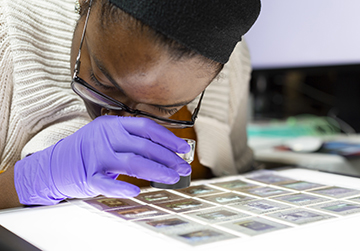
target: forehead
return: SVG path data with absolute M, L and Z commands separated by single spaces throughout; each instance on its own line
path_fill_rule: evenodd
M 98 17 L 98 13 L 94 13 L 94 16 L 90 15 L 85 41 L 88 53 L 93 63 L 97 66 L 101 65 L 123 89 L 130 93 L 143 94 L 142 98 L 155 99 L 159 104 L 159 100 L 171 98 L 175 101 L 183 101 L 184 98 L 188 99 L 192 99 L 202 92 L 210 82 L 214 76 L 214 72 L 204 65 L 206 64 L 198 57 L 175 60 L 171 58 L 168 50 L 154 41 L 147 31 L 144 32 L 144 27 L 137 27 L 116 23 L 110 24 L 107 21 L 104 28 L 101 24 Z M 169 101 L 163 100 L 164 104 Z

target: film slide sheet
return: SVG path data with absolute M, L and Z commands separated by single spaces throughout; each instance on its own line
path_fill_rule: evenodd
M 294 194 L 286 195 L 282 196 L 278 196 L 272 199 L 277 200 L 282 202 L 286 202 L 295 205 L 302 206 L 312 204 L 314 204 L 328 200 L 328 199 L 309 194 L 301 193 L 298 193 Z
M 328 197 L 340 199 L 338 198 L 344 198 L 353 196 L 358 195 L 360 194 L 360 191 L 358 190 L 340 187 L 332 186 L 334 187 L 323 188 L 312 190 L 311 193 L 313 193 L 321 195 Z
M 343 201 L 332 201 L 334 202 L 327 203 L 323 203 L 315 206 L 311 206 L 311 208 L 317 209 L 322 211 L 326 213 L 334 214 L 338 215 L 342 215 L 344 216 L 350 214 L 359 213 L 360 211 L 360 204 L 355 203 L 351 202 Z
M 264 214 L 276 211 L 287 209 L 291 207 L 291 206 L 285 204 L 272 201 L 265 199 L 260 199 L 262 200 L 257 200 L 247 201 L 240 203 L 230 205 L 230 207 L 241 210 L 251 212 L 257 214 Z
M 237 231 L 244 234 L 251 236 L 262 234 L 286 228 L 290 227 L 289 226 L 284 224 L 269 220 L 264 218 L 258 217 L 254 217 L 252 218 L 244 219 L 221 224 L 219 225 L 226 228 Z
M 262 170 L 257 173 L 253 174 L 248 174 L 247 177 L 248 179 L 260 182 L 266 184 L 274 184 L 272 185 L 279 184 L 294 182 L 297 181 L 286 177 L 271 173 L 271 171 L 266 170 Z
M 221 207 L 217 207 L 215 208 L 187 213 L 184 215 L 189 216 L 190 216 L 190 218 L 196 219 L 205 223 L 212 224 L 224 222 L 242 218 L 246 218 L 252 215 L 247 214 L 228 208 Z
M 215 205 L 205 202 L 202 201 L 195 198 L 187 198 L 183 199 L 172 201 L 157 204 L 155 205 L 164 209 L 169 210 L 175 213 L 181 213 L 189 211 L 197 210 L 212 207 L 216 206 Z
M 296 209 L 290 210 L 273 213 L 268 215 L 270 217 L 281 220 L 286 222 L 300 225 L 313 222 L 329 219 L 329 218 L 333 218 L 333 216 L 323 213 L 317 212 L 302 208 L 298 208 Z
M 207 245 L 216 242 L 237 238 L 241 239 L 254 238 L 259 235 L 300 227 L 325 220 L 330 221 L 337 218 L 346 217 L 360 212 L 360 190 L 328 185 L 302 180 L 296 180 L 279 175 L 277 171 L 261 170 L 246 174 L 205 181 L 204 184 L 197 182 L 187 188 L 176 190 L 167 190 L 152 188 L 145 189 L 135 198 L 124 199 L 100 197 L 82 200 L 81 205 L 90 210 L 117 219 L 120 223 L 134 224 L 144 231 L 149 231 L 191 246 Z
M 141 204 L 129 199 L 110 198 L 100 197 L 102 198 L 97 198 L 84 200 L 84 202 L 100 210 L 106 211 L 110 210 L 126 208 L 137 206 L 141 205 Z
M 152 204 L 171 201 L 176 200 L 184 198 L 183 197 L 169 192 L 165 190 L 160 190 L 162 191 L 156 191 L 152 192 L 142 193 L 135 198 L 145 203 Z
M 191 186 L 187 188 L 177 190 L 177 192 L 183 193 L 184 194 L 188 196 L 197 197 L 202 196 L 215 194 L 220 193 L 224 192 L 223 191 L 215 188 L 204 185 L 200 185 L 196 186 Z
M 191 230 L 181 230 L 177 232 L 168 234 L 168 236 L 174 239 L 190 245 L 193 246 L 210 243 L 213 242 L 225 240 L 233 238 L 240 238 L 237 236 L 232 234 L 210 226 L 203 226 L 203 227 Z
M 163 216 L 161 217 L 147 218 L 134 221 L 135 223 L 152 231 L 154 231 L 162 233 L 171 233 L 176 232 L 180 229 L 185 230 L 193 230 L 200 227 L 204 226 L 204 224 L 200 224 L 197 222 L 188 218 L 186 218 L 180 215 L 168 214 L 170 215 Z
M 262 186 L 264 187 L 259 187 L 247 189 L 242 190 L 243 193 L 246 193 L 251 195 L 263 197 L 264 198 L 271 197 L 283 194 L 288 194 L 292 193 L 292 191 L 281 189 L 283 188 L 278 188 L 267 186 Z
M 149 217 L 160 216 L 167 215 L 168 213 L 162 210 L 152 207 L 148 205 L 141 205 L 143 206 L 129 207 L 131 208 L 121 209 L 117 209 L 109 211 L 105 211 L 107 212 L 121 218 L 126 220 L 130 220 L 141 219 Z
M 292 182 L 283 184 L 279 184 L 279 186 L 286 188 L 291 189 L 298 191 L 301 191 L 313 189 L 321 187 L 323 187 L 326 185 L 304 181 L 296 181 Z
M 201 199 L 215 203 L 219 205 L 227 205 L 239 203 L 247 201 L 255 200 L 257 198 L 230 192 L 225 192 L 227 193 L 223 193 L 209 196 L 203 197 L 201 197 Z
M 216 182 L 211 185 L 215 186 L 219 186 L 218 187 L 230 190 L 240 190 L 257 187 L 259 186 L 258 184 L 250 183 L 242 180 L 236 179 L 234 179 L 234 180 L 222 182 Z

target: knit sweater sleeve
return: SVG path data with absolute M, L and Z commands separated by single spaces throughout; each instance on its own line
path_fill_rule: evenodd
M 247 104 L 251 69 L 249 52 L 245 42 L 241 42 L 237 46 L 232 54 L 229 61 L 224 67 L 218 78 L 211 83 L 206 90 L 201 109 L 197 120 L 195 124 L 195 129 L 197 137 L 197 151 L 201 164 L 210 168 L 215 176 L 229 175 L 247 171 L 251 166 L 253 158 L 253 153 L 247 144 L 246 123 L 247 125 Z M 189 105 L 189 109 L 193 109 L 197 99 Z
M 0 170 L 4 170 L 9 167 L 14 165 L 16 161 L 28 154 L 45 148 L 55 143 L 62 138 L 71 134 L 90 121 L 83 102 L 70 88 L 71 77 L 70 62 L 70 52 L 72 35 L 77 16 L 73 11 L 73 0 L 58 1 L 54 0 L 0 0 L 0 23 L 1 27 L 0 40 L 0 86 L 1 90 L 0 99 L 1 104 L 0 131 Z
M 4 6 L 4 0 L 0 0 L 0 156 L 4 152 L 8 130 L 7 130 L 9 122 L 10 115 L 11 95 L 13 91 L 13 60 L 11 51 L 10 47 L 9 34 L 9 28 L 6 22 L 6 14 Z M 2 168 L 0 168 L 1 173 Z

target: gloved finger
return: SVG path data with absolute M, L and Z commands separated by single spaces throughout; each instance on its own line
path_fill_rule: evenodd
M 170 131 L 164 127 L 151 120 L 152 119 L 145 118 L 123 117 L 118 117 L 119 120 L 121 118 L 121 123 L 125 130 L 127 130 L 130 134 L 145 138 L 157 143 L 175 152 L 180 153 L 186 153 L 190 151 L 190 147 L 186 141 L 176 136 Z M 133 121 L 136 120 L 136 122 Z
M 124 147 L 126 152 L 131 152 L 149 159 L 159 163 L 167 167 L 172 169 L 181 175 L 188 175 L 191 170 L 189 164 L 172 151 L 158 144 L 146 139 L 138 137 L 134 137 L 132 143 L 125 146 L 114 146 L 114 151 L 119 152 L 124 152 Z
M 105 165 L 107 165 L 103 168 L 104 172 L 115 173 L 126 175 L 146 180 L 151 181 L 168 184 L 173 184 L 179 181 L 179 175 L 176 171 L 161 164 L 150 160 L 141 156 L 131 153 L 115 153 L 117 161 L 111 160 L 108 157 Z M 186 163 L 188 166 L 191 174 L 191 167 Z
M 123 181 L 115 180 L 112 178 L 103 173 L 97 173 L 92 176 L 90 183 L 89 181 L 89 183 L 94 191 L 95 191 L 107 197 L 126 198 L 136 197 L 140 192 L 140 188 L 136 186 L 129 183 Z

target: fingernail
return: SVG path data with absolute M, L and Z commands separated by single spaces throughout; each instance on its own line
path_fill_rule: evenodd
M 123 193 L 123 195 L 127 197 L 128 198 L 136 197 L 140 192 L 141 191 L 139 187 L 135 186 L 133 186 L 132 189 L 126 189 Z
M 179 147 L 177 152 L 180 153 L 188 153 L 190 150 L 191 149 L 189 144 L 185 143 L 186 144 L 183 144 Z
M 160 181 L 159 183 L 169 184 L 173 184 L 177 183 L 180 179 L 180 176 L 177 176 L 173 177 L 167 176 L 167 179 Z
M 185 176 L 190 175 L 192 171 L 191 166 L 187 163 L 185 163 L 181 165 L 181 169 L 180 167 L 178 172 L 180 176 Z

